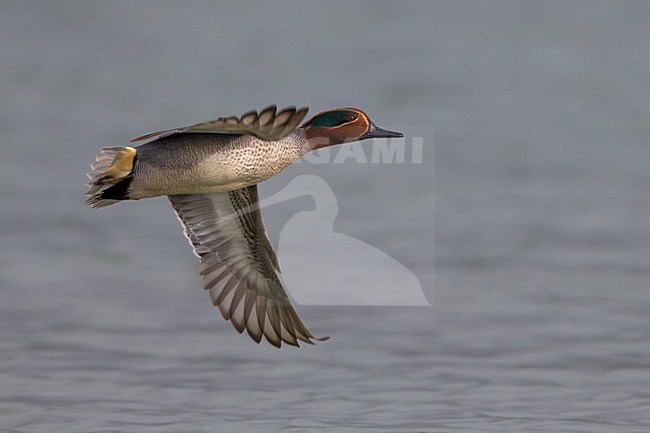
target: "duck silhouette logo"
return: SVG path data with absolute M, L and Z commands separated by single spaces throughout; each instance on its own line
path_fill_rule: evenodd
M 290 218 L 281 231 L 278 244 L 278 254 L 282 259 L 282 277 L 288 291 L 297 303 L 305 305 L 430 306 L 418 278 L 406 267 L 380 249 L 346 234 L 335 232 L 333 226 L 339 210 L 335 193 L 323 178 L 313 175 L 302 175 L 295 178 L 280 191 L 260 202 L 261 208 L 299 197 L 310 196 L 315 202 L 315 210 L 298 212 Z M 324 262 L 324 266 L 313 266 L 315 260 Z

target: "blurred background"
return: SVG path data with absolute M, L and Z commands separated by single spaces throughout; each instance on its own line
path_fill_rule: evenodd
M 491 432 L 524 431 L 638 432 L 650 430 L 650 262 L 649 123 L 650 7 L 649 1 L 305 2 L 2 1 L 0 9 L 0 430 L 9 432 L 96 431 L 162 432 L 461 431 Z M 261 186 L 262 196 L 272 195 L 301 173 L 321 176 L 335 193 L 340 211 L 333 228 L 384 251 L 416 274 L 433 307 L 297 307 L 311 332 L 333 338 L 315 347 L 276 349 L 237 334 L 210 304 L 197 274 L 197 263 L 165 198 L 90 210 L 83 206 L 85 174 L 100 146 L 121 146 L 140 134 L 272 105 L 309 105 L 312 113 L 341 105 L 364 108 L 378 125 L 424 138 L 423 164 L 298 164 Z M 273 243 L 292 214 L 315 206 L 305 197 L 265 209 L 265 220 Z M 314 253 L 314 266 L 328 266 L 327 253 Z M 293 260 L 290 250 L 281 253 L 280 262 Z

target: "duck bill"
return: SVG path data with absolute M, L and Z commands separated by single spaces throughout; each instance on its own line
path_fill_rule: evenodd
M 360 138 L 360 140 L 376 138 L 399 138 L 405 136 L 400 132 L 392 131 L 380 128 L 375 125 L 371 123 L 370 127 L 366 133 Z

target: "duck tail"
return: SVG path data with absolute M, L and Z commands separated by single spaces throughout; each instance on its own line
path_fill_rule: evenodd
M 106 147 L 101 149 L 100 153 L 96 155 L 96 162 L 91 164 L 91 170 L 87 175 L 89 179 L 85 185 L 89 189 L 85 194 L 90 197 L 85 201 L 86 205 L 95 208 L 107 206 L 121 201 L 130 199 L 129 194 L 129 189 L 132 179 L 132 173 L 137 157 L 137 150 L 132 147 Z

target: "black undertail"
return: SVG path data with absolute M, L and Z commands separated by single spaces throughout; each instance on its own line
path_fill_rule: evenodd
M 129 188 L 133 179 L 132 173 L 131 173 L 114 185 L 104 190 L 101 194 L 101 199 L 116 200 L 129 200 Z

